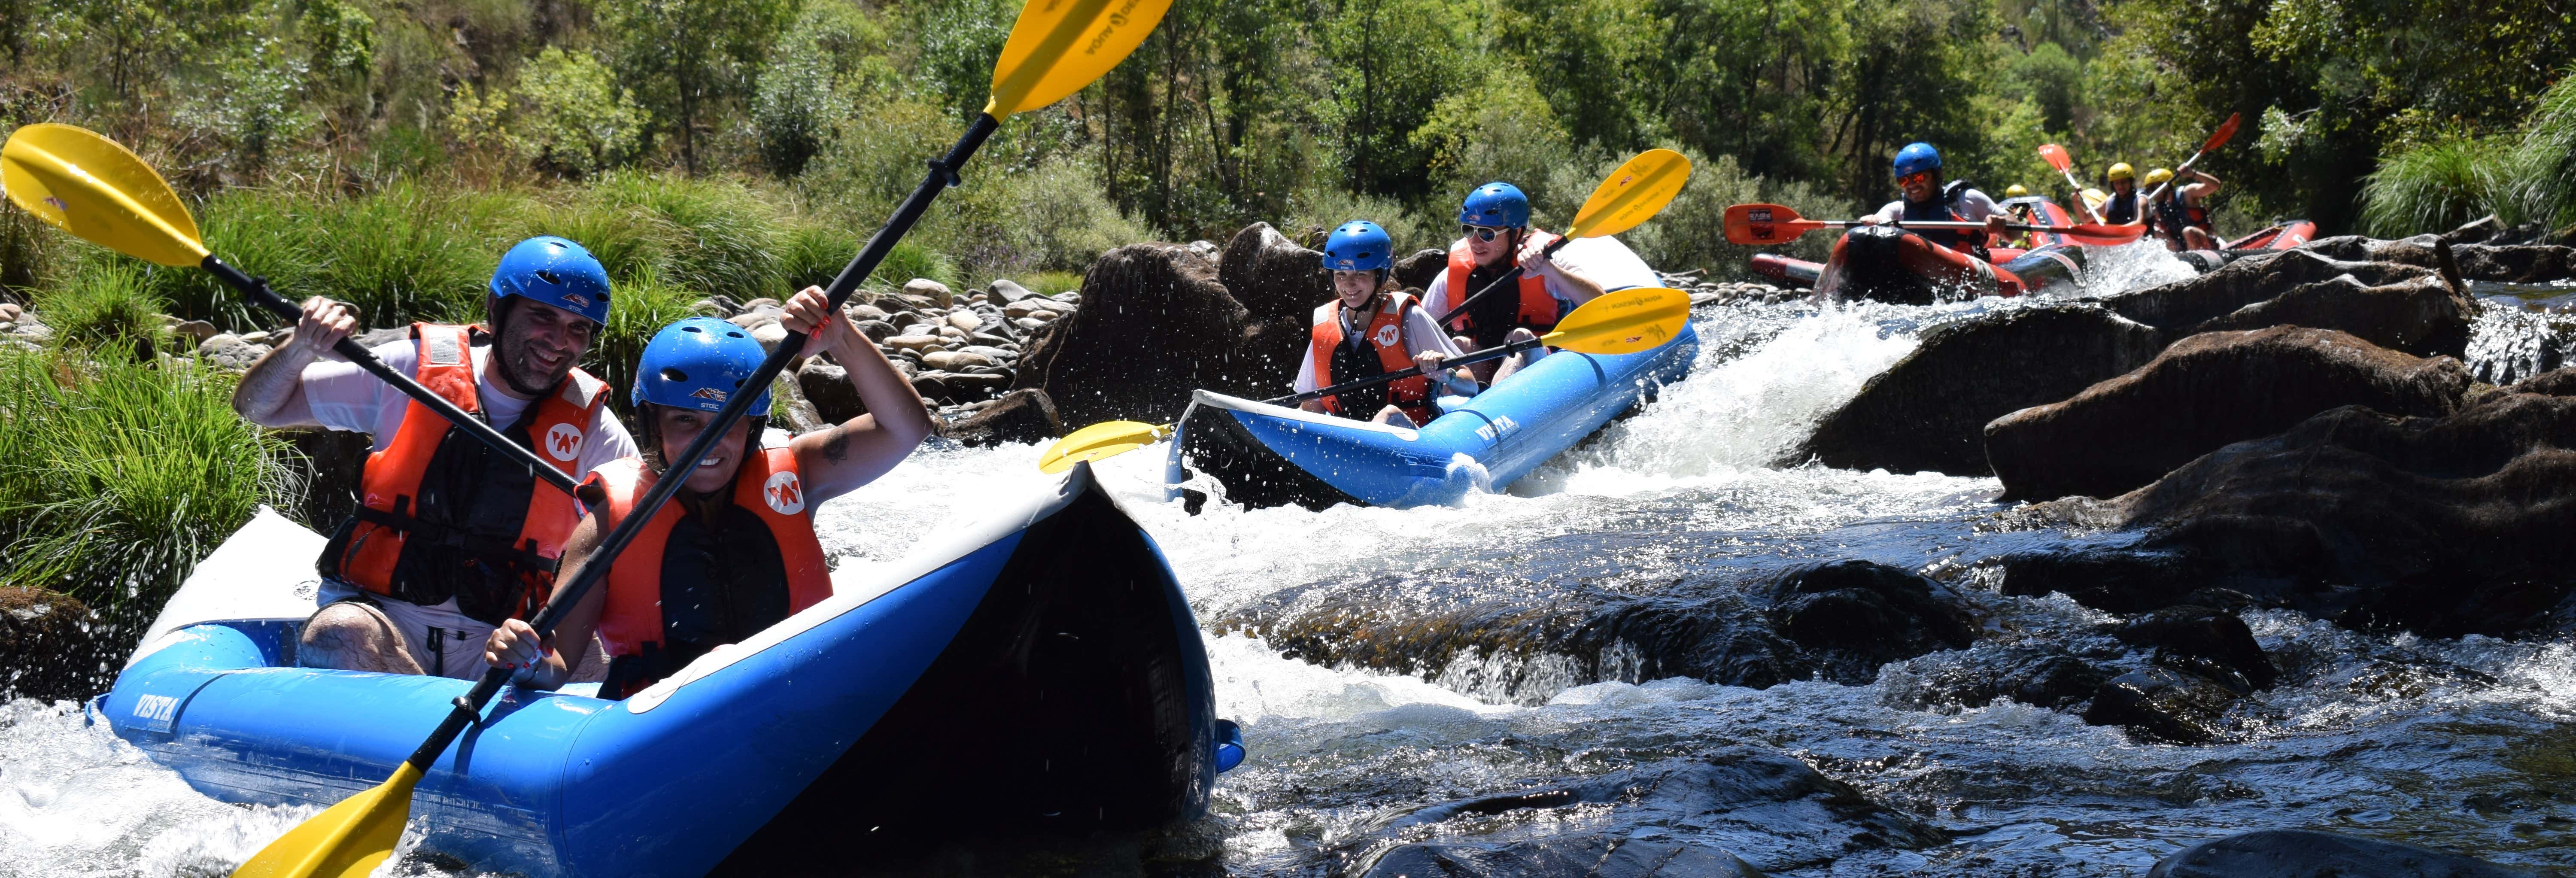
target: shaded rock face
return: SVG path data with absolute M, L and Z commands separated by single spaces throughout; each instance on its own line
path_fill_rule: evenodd
M 2205 606 L 2180 605 L 2151 612 L 2124 622 L 2112 632 L 2123 643 L 2156 649 L 2159 663 L 2183 666 L 2219 682 L 2238 682 L 2239 695 L 2252 689 L 2271 688 L 2279 673 L 2252 634 L 2249 626 L 2237 615 Z
M 2384 349 L 2342 332 L 2284 326 L 2252 331 L 2203 333 L 2177 342 L 2140 368 L 2092 386 L 2066 400 L 2016 411 L 1990 422 L 1984 429 L 1984 454 L 2006 487 L 2003 499 L 2050 499 L 2067 495 L 2114 496 L 2145 485 L 2194 458 L 2228 444 L 2280 432 L 2319 412 L 2345 405 L 2361 405 L 2390 414 L 2440 416 L 2455 411 L 2471 381 L 2466 367 L 2451 357 L 2424 359 Z
M 987 407 L 963 419 L 942 425 L 940 434 L 970 447 L 989 446 L 1008 442 L 1031 443 L 1047 441 L 1062 435 L 1064 431 L 1055 406 L 1043 391 L 1031 389 L 1010 391 Z
M 1591 589 L 1484 597 L 1465 605 L 1423 598 L 1394 576 L 1352 586 L 1315 598 L 1288 592 L 1218 622 L 1218 628 L 1257 631 L 1287 656 L 1325 665 L 1345 663 L 1437 677 L 1499 656 L 1516 660 L 1519 668 L 1476 672 L 1495 676 L 1472 681 L 1534 703 L 1555 694 L 1550 685 L 1686 676 L 1723 684 L 1759 687 L 1818 676 L 1850 684 L 1868 683 L 1888 661 L 1969 645 L 1975 624 L 1951 590 L 1914 573 L 1869 562 L 1847 560 L 1804 566 L 1745 579 L 1688 581 L 1648 597 Z
M 1028 344 L 1012 388 L 1045 390 L 1066 423 L 1083 424 L 1120 419 L 1165 422 L 1177 417 L 1195 387 L 1254 397 L 1285 388 L 1296 371 L 1296 356 L 1307 336 L 1304 312 L 1322 300 L 1320 254 L 1295 246 L 1263 223 L 1238 234 L 1223 263 L 1209 249 L 1178 244 L 1133 244 L 1109 251 L 1085 273 L 1080 311 L 1038 330 Z M 1248 288 L 1240 299 L 1221 278 L 1231 277 Z
M 2532 878 L 2543 874 L 2428 848 L 2311 830 L 2262 830 L 2204 842 L 2167 856 L 2150 869 L 2147 878 Z
M 1392 274 L 1395 280 L 1404 287 L 1417 290 L 1424 289 L 1446 269 L 1447 255 L 1446 250 L 1425 248 L 1396 261 Z
M 1784 754 L 1738 746 L 1719 749 L 1700 758 L 1667 760 L 1568 784 L 1435 805 L 1371 827 L 1361 845 L 1436 839 L 1393 846 L 1356 874 L 1386 878 L 1398 875 L 1602 876 L 1759 875 L 1747 866 L 1774 871 L 1824 865 L 1854 851 L 1894 848 L 1916 849 L 1948 842 L 1942 830 L 1870 800 L 1858 790 Z M 1583 807 L 1610 808 L 1612 822 L 1689 828 L 1696 837 L 1716 841 L 1715 846 L 1629 838 L 1626 833 L 1527 838 L 1528 812 Z
M 2277 436 L 2229 445 L 2113 502 L 2061 501 L 2033 512 L 2107 518 L 2115 526 L 2145 530 L 2137 545 L 2118 549 L 2010 556 L 2000 559 L 2007 594 L 2062 592 L 2091 607 L 2129 614 L 2192 602 L 2195 589 L 2226 589 L 2351 627 L 2407 629 L 2426 636 L 2507 635 L 2558 628 L 2576 562 L 2576 505 L 2563 502 L 2576 488 L 2576 398 L 2502 392 L 2444 418 L 2398 417 L 2349 406 L 2320 414 Z
M 2576 248 L 2539 244 L 2497 245 L 2458 242 L 2455 238 L 2426 234 L 2398 240 L 2375 240 L 2359 236 L 2346 236 L 2313 241 L 2305 247 L 2338 259 L 2353 260 L 2366 259 L 2400 263 L 2438 271 L 2442 266 L 2439 250 L 2446 244 L 2452 252 L 2452 263 L 2461 280 L 2530 283 L 2576 276 Z
M 818 420 L 828 424 L 839 424 L 868 412 L 865 403 L 848 379 L 846 369 L 821 357 L 807 359 L 795 374 L 796 385 Z
M 2164 345 L 2160 332 L 2092 303 L 2066 303 L 2010 310 L 1936 329 L 1924 335 L 1916 351 L 1868 382 L 1851 402 L 1827 416 L 1813 435 L 1782 462 L 1790 465 L 1812 459 L 1830 467 L 1976 475 L 1989 473 L 1982 436 L 1986 422 L 2019 409 L 2058 401 L 2149 362 Z
M 2469 338 L 2470 301 L 2431 269 L 2391 262 L 2342 261 L 2301 249 L 2247 258 L 2191 279 L 2105 298 L 1998 311 L 1927 332 L 1916 351 L 1867 383 L 1855 398 L 1822 420 L 1816 433 L 1783 463 L 1813 460 L 1839 468 L 1991 475 L 1981 439 L 1986 423 L 2020 409 L 2065 400 L 2083 389 L 2146 364 L 2170 342 L 2200 333 L 2295 325 L 2342 331 L 2375 345 L 2418 356 L 2462 355 Z
M 109 686 L 113 674 L 102 669 L 107 647 L 92 631 L 96 620 L 87 606 L 75 598 L 41 588 L 0 588 L 0 699 L 29 698 L 44 701 L 85 699 Z

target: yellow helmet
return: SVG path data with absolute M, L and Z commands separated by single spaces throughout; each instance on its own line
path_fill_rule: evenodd
M 2107 172 L 2107 180 L 2114 182 L 2132 179 L 2135 173 L 2133 168 L 2130 164 L 2124 162 L 2111 165 Z
M 2029 194 L 2027 189 L 2023 186 L 2018 184 L 2014 184 L 2007 187 L 2005 191 L 2007 198 L 2016 198 L 2025 197 Z
M 2145 185 L 2152 186 L 2161 185 L 2174 179 L 2174 173 L 2168 169 L 2158 168 L 2149 171 L 2144 180 Z

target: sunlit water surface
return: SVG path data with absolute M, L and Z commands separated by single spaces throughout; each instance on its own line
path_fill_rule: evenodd
M 1236 633 L 1209 638 L 1219 714 L 1243 721 L 1252 757 L 1219 781 L 1207 844 L 1186 871 L 1326 875 L 1369 844 L 1372 824 L 1425 805 L 1526 787 L 1739 744 L 1787 752 L 1955 835 L 1953 844 L 1920 851 L 1868 850 L 1785 874 L 2127 875 L 2194 841 L 2264 827 L 2316 827 L 2435 844 L 2515 863 L 2576 865 L 2567 841 L 2576 798 L 2576 651 L 2569 644 L 2355 634 L 2284 612 L 2254 611 L 2246 619 L 2286 672 L 2277 688 L 2242 701 L 2228 717 L 2229 742 L 2195 747 L 2139 744 L 2070 715 L 2004 701 L 1979 709 L 1921 705 L 1918 667 L 1961 656 L 1937 655 L 1887 666 L 1870 686 L 1798 681 L 1761 691 L 1686 680 L 1585 679 L 1575 668 L 1459 664 L 1433 679 L 1307 664 Z M 1579 577 L 1644 577 L 1723 564 L 1759 569 L 1812 560 L 1857 557 L 1929 572 L 1967 593 L 1986 630 L 1980 649 L 2024 638 L 2086 639 L 2109 618 L 2059 598 L 2007 598 L 1980 584 L 1973 562 L 2002 550 L 2113 536 L 1981 529 L 1998 510 L 1993 480 L 1779 465 L 1817 420 L 1911 350 L 1923 328 L 2012 302 L 1987 301 L 1930 307 L 1770 305 L 1702 311 L 1703 354 L 1691 378 L 1507 492 L 1431 509 L 1246 510 L 1214 503 L 1197 517 L 1162 499 L 1160 455 L 1147 451 L 1103 462 L 1100 475 L 1167 552 L 1202 620 L 1212 622 L 1283 590 L 1406 574 L 1422 588 L 1473 594 L 1481 582 L 1545 583 Z M 202 797 L 68 706 L 20 702 L 0 710 L 0 875 L 217 875 L 304 812 L 237 808 Z M 967 449 L 933 446 L 870 488 L 820 510 L 825 545 L 848 565 L 890 562 L 926 536 L 1038 483 L 1037 446 Z M 2172 280 L 2190 272 L 2162 254 L 2133 247 L 2096 261 L 2097 292 Z M 2481 320 L 2482 370 L 2529 369 L 2531 320 Z M 1551 817 L 1567 832 L 1664 833 L 1599 809 Z M 1095 852 L 1069 858 L 1074 871 L 1166 870 Z M 386 873 L 438 871 L 415 858 Z

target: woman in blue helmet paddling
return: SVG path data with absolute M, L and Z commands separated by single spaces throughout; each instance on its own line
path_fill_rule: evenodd
M 254 364 L 238 385 L 231 404 L 244 418 L 267 427 L 317 426 L 372 434 L 374 450 L 362 469 L 362 504 L 331 538 L 318 562 L 321 606 L 301 628 L 297 658 L 306 667 L 476 678 L 485 637 L 498 623 L 532 613 L 548 597 L 564 543 L 583 515 L 576 501 L 357 366 L 321 355 L 356 328 L 356 318 L 345 306 L 319 297 L 307 301 L 293 336 Z M 545 235 L 523 241 L 505 253 L 490 281 L 485 326 L 415 323 L 407 339 L 376 347 L 373 354 L 575 478 L 636 450 L 625 428 L 606 408 L 607 385 L 575 367 L 609 317 L 610 281 L 598 261 L 572 240 Z
M 828 355 L 844 367 L 868 412 L 837 426 L 796 436 L 783 447 L 761 447 L 770 389 L 740 386 L 761 364 L 766 351 L 740 327 L 709 316 L 680 320 L 657 333 L 642 354 L 632 395 L 641 427 L 641 454 L 602 465 L 596 473 L 608 494 L 605 514 L 582 521 L 565 548 L 564 576 L 576 575 L 590 553 L 659 478 L 683 477 L 684 485 L 615 560 L 604 587 L 589 592 L 542 643 L 527 624 L 514 619 L 491 632 L 484 649 L 486 663 L 521 669 L 519 685 L 551 690 L 578 671 L 579 650 L 567 658 L 552 643 L 585 643 L 596 631 L 610 656 L 601 696 L 622 699 L 717 647 L 740 641 L 831 595 L 831 584 L 812 521 L 816 506 L 871 482 L 902 461 L 932 430 L 929 414 L 917 394 L 877 347 L 830 307 L 820 287 L 809 287 L 786 303 L 785 328 L 809 335 L 804 352 Z M 673 462 L 736 393 L 759 393 L 759 398 L 706 458 Z
M 1461 370 L 1439 371 L 1439 363 L 1461 353 L 1422 306 L 1390 280 L 1392 239 L 1381 227 L 1370 221 L 1351 221 L 1335 229 L 1327 240 L 1322 264 L 1331 272 L 1336 298 L 1317 307 L 1310 332 L 1310 345 L 1293 386 L 1299 393 L 1421 365 L 1426 375 L 1386 382 L 1302 403 L 1303 409 L 1404 427 L 1425 425 L 1439 413 L 1435 401 L 1443 393 L 1466 396 L 1476 393 L 1476 383 Z

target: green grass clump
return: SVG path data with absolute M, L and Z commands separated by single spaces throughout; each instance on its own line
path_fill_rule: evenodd
M 2442 232 L 2490 213 L 2506 214 L 2505 187 L 2509 186 L 2513 153 L 2503 139 L 2455 137 L 2438 140 L 2383 158 L 2378 168 L 2365 179 L 2362 226 L 2367 234 L 2394 239 L 2424 232 Z M 2509 224 L 2517 217 L 2502 216 Z
M 634 208 L 647 218 L 667 225 L 659 276 L 668 283 L 708 294 L 722 294 L 741 300 L 777 295 L 781 275 L 777 252 L 784 236 L 778 217 L 782 211 L 766 195 L 734 182 L 622 173 L 608 176 L 582 195 L 595 206 Z
M 196 212 L 203 241 L 208 250 L 247 274 L 268 279 L 275 290 L 292 302 L 314 294 L 310 288 L 321 261 L 311 239 L 319 222 L 309 198 L 282 189 L 228 189 L 205 202 Z M 233 332 L 274 326 L 277 319 L 248 305 L 236 291 L 200 268 L 151 265 L 101 248 L 86 247 L 82 261 L 84 269 L 105 261 L 142 270 L 149 289 L 168 304 L 172 315 L 207 321 Z
M 59 354 L 0 350 L 0 463 L 0 585 L 44 587 L 70 594 L 100 612 L 123 642 L 130 643 L 204 555 L 249 519 L 260 503 L 279 503 L 297 492 L 296 476 L 283 463 L 287 445 L 236 416 L 229 405 L 231 378 L 187 360 L 155 362 L 85 361 Z
M 1031 274 L 1023 278 L 1015 279 L 1022 287 L 1040 295 L 1051 296 L 1062 292 L 1077 291 L 1082 287 L 1083 273 L 1064 271 L 1043 271 Z
M 864 238 L 838 227 L 818 224 L 803 224 L 789 230 L 779 253 L 781 276 L 780 290 L 774 297 L 783 297 L 810 286 L 825 286 L 831 282 L 864 245 Z
M 65 349 L 131 360 L 146 360 L 169 343 L 159 313 L 166 305 L 151 289 L 144 272 L 131 266 L 102 260 L 86 265 L 63 284 L 38 291 L 34 305 L 37 317 L 53 331 L 52 343 Z
M 321 263 L 307 284 L 287 292 L 292 299 L 318 294 L 357 306 L 369 326 L 397 326 L 418 320 L 481 321 L 490 276 L 504 246 L 473 230 L 479 226 L 475 201 L 434 194 L 407 182 L 367 196 L 324 202 L 312 211 L 314 227 L 309 243 Z

